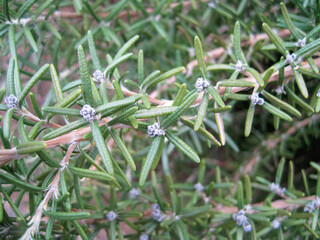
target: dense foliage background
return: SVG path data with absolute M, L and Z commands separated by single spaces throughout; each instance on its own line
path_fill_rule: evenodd
M 320 67 L 320 0 L 260 1 L 252 0 L 230 1 L 141 1 L 137 0 L 103 1 L 72 0 L 22 1 L 0 0 L 0 84 L 1 115 L 0 136 L 0 236 L 5 239 L 138 239 L 319 239 L 320 175 L 319 155 Z M 158 122 L 162 131 L 150 130 L 150 126 Z

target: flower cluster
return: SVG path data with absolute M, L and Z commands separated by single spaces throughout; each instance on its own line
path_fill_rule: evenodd
M 260 104 L 258 105 L 263 105 L 264 103 L 264 99 L 259 97 L 259 94 L 257 93 L 253 93 L 255 94 L 252 94 L 249 98 L 251 101 L 253 105 Z
M 304 47 L 306 45 L 306 41 L 307 41 L 306 37 L 302 39 L 298 39 L 298 41 L 294 44 L 298 47 Z
M 317 210 L 318 209 L 320 208 L 320 200 L 318 196 L 316 196 L 316 198 L 312 201 L 306 204 L 306 206 L 304 208 L 304 212 L 307 212 L 312 213 L 316 207 Z
M 297 58 L 296 54 L 293 53 L 291 54 L 288 53 L 286 56 L 286 58 L 285 62 L 291 64 L 295 63 L 294 62 Z
M 271 191 L 281 196 L 283 196 L 286 190 L 286 188 L 282 188 L 278 185 L 280 184 L 272 183 L 268 185 L 270 186 L 269 187 Z
M 132 188 L 129 192 L 129 198 L 131 199 L 135 199 L 139 196 L 140 192 L 138 189 L 133 188 L 133 190 Z
M 272 228 L 275 229 L 279 229 L 279 228 L 281 225 L 281 223 L 278 218 L 275 218 L 272 222 Z
M 87 105 L 84 105 L 80 112 L 80 115 L 84 118 L 89 122 L 92 123 L 95 118 L 96 112 L 90 105 L 86 104 Z
M 162 222 L 165 217 L 166 216 L 162 214 L 160 210 L 160 206 L 156 203 L 152 205 L 152 209 L 153 209 L 152 215 L 153 219 L 157 221 L 158 222 Z
M 199 192 L 199 193 L 204 191 L 204 186 L 200 183 L 198 181 L 198 183 L 194 185 L 194 189 L 198 192 Z
M 246 66 L 243 64 L 241 60 L 238 60 L 235 66 L 236 70 L 242 72 L 244 72 L 246 70 Z
M 196 88 L 198 92 L 200 92 L 209 87 L 210 85 L 210 84 L 207 80 L 202 78 L 198 78 L 195 84 L 195 88 Z
M 101 82 L 105 79 L 104 74 L 102 71 L 98 70 L 96 70 L 93 74 L 93 79 L 96 81 Z
M 149 137 L 152 137 L 165 135 L 165 131 L 164 130 L 160 128 L 160 124 L 159 123 L 155 123 L 155 124 L 148 126 L 148 133 Z
M 147 234 L 143 233 L 142 233 L 139 238 L 139 240 L 148 240 L 149 238 Z
M 117 218 L 117 214 L 115 212 L 111 211 L 106 215 L 106 216 L 109 221 L 113 221 Z
M 237 225 L 240 226 L 242 226 L 244 231 L 246 232 L 250 232 L 252 229 L 251 223 L 249 222 L 247 217 L 245 216 L 245 212 L 244 210 L 240 210 L 238 213 L 234 213 L 233 216 L 233 220 L 235 220 Z
M 9 109 L 13 108 L 17 108 L 18 107 L 19 101 L 17 97 L 12 94 L 11 93 L 8 97 L 4 97 L 6 98 L 4 99 L 6 104 Z

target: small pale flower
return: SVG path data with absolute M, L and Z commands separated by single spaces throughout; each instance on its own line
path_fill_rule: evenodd
M 198 183 L 194 185 L 194 189 L 198 192 L 203 192 L 205 188 L 204 187 L 201 183 L 198 182 Z
M 284 195 L 284 194 L 286 190 L 286 188 L 281 188 L 278 184 L 274 183 L 271 183 L 269 186 L 270 190 L 275 193 L 281 196 Z
M 117 218 L 117 214 L 115 212 L 111 211 L 106 215 L 106 216 L 109 221 L 113 221 Z
M 251 223 L 247 220 L 245 220 L 242 225 L 243 226 L 243 230 L 246 232 L 251 232 L 252 228 L 252 227 Z
M 319 89 L 316 95 L 319 99 L 320 97 L 320 89 Z
M 307 41 L 306 37 L 302 39 L 298 39 L 298 41 L 294 44 L 298 47 L 304 47 L 306 45 L 306 41 Z
M 80 115 L 84 117 L 88 122 L 92 123 L 95 118 L 96 112 L 90 105 L 86 104 L 87 105 L 84 105 L 80 112 Z
M 188 51 L 189 57 L 194 57 L 195 55 L 195 49 L 191 47 L 187 49 L 189 50 Z
M 140 192 L 138 189 L 133 188 L 133 190 L 132 188 L 129 192 L 129 198 L 131 199 L 135 199 L 139 196 Z
M 152 213 L 152 216 L 154 220 L 158 222 L 162 222 L 165 217 L 166 216 L 162 215 L 161 211 L 159 209 L 155 209 Z
M 17 97 L 12 94 L 10 94 L 7 98 L 6 96 L 4 100 L 6 104 L 9 109 L 16 108 L 18 107 L 19 101 Z
M 249 98 L 251 101 L 253 105 L 259 104 L 257 105 L 263 105 L 264 103 L 264 99 L 259 97 L 259 94 L 258 93 L 254 93 L 254 94 L 249 97 Z
M 247 218 L 246 217 L 245 215 L 237 215 L 236 222 L 238 226 L 241 226 Z
M 245 67 L 241 60 L 238 60 L 235 66 L 236 70 L 242 72 L 246 70 L 246 65 Z
M 275 229 L 279 229 L 279 228 L 281 224 L 278 218 L 275 218 L 272 222 L 272 228 Z
M 314 209 L 315 205 L 314 207 L 314 202 L 313 201 L 308 203 L 307 203 L 304 208 L 304 212 L 307 212 L 312 213 Z
M 149 239 L 147 234 L 144 233 L 140 235 L 139 240 L 148 240 Z
M 293 64 L 297 57 L 296 54 L 293 53 L 291 54 L 288 53 L 286 56 L 286 58 L 285 62 L 291 64 Z
M 160 208 L 159 204 L 155 203 L 153 204 L 152 205 L 152 209 L 155 210 L 160 210 Z
M 314 205 L 318 210 L 320 206 L 320 200 L 318 196 L 316 196 L 316 197 L 313 201 Z
M 199 78 L 196 80 L 195 87 L 196 88 L 198 92 L 200 92 L 209 87 L 210 85 L 210 84 L 207 80 L 202 78 Z
M 96 81 L 101 82 L 105 79 L 104 74 L 102 71 L 98 70 L 96 70 L 93 74 L 93 79 Z
M 279 87 L 275 89 L 276 94 L 278 95 L 282 95 L 283 93 L 283 87 L 279 86 Z
M 164 130 L 160 128 L 160 124 L 159 123 L 155 123 L 155 124 L 148 126 L 148 133 L 149 137 L 161 136 L 165 135 L 165 131 Z
M 216 3 L 214 2 L 209 2 L 208 5 L 208 7 L 214 9 L 216 7 Z

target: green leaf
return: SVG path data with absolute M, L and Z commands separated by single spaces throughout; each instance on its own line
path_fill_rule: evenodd
M 140 174 L 139 183 L 140 186 L 143 186 L 145 182 L 150 171 L 151 167 L 153 163 L 156 158 L 158 151 L 162 141 L 164 140 L 164 136 L 157 136 L 153 138 L 149 151 L 143 164 L 142 169 Z
M 320 50 L 320 39 L 316 39 L 315 41 L 309 43 L 305 46 L 296 51 L 295 53 L 298 59 L 299 59 L 300 56 L 303 59 L 307 58 L 311 56 Z
M 264 23 L 262 25 L 263 29 L 266 33 L 270 39 L 275 45 L 283 56 L 285 57 L 286 55 L 287 49 L 286 49 L 284 44 L 281 38 L 276 34 L 275 34 L 269 26 L 268 24 Z
M 134 171 L 136 170 L 136 167 L 132 157 L 130 153 L 122 140 L 115 130 L 112 128 L 110 128 L 109 131 L 112 137 L 119 148 L 121 152 L 131 169 Z
M 252 104 L 252 102 L 250 102 L 250 105 L 247 112 L 245 123 L 245 128 L 244 133 L 245 137 L 248 137 L 249 136 L 251 132 L 252 124 L 254 116 L 255 109 L 255 105 Z
M 277 116 L 284 120 L 288 121 L 292 121 L 292 118 L 287 114 L 270 104 L 266 102 L 263 102 L 265 103 L 261 106 L 263 107 L 272 114 Z
M 90 125 L 92 131 L 92 135 L 97 147 L 101 158 L 103 163 L 107 170 L 111 175 L 114 175 L 114 170 L 112 162 L 112 158 L 108 149 L 106 145 L 105 141 L 99 128 L 99 126 L 97 120 L 93 120 L 95 121 Z
M 284 3 L 281 2 L 280 5 L 281 11 L 285 22 L 289 30 L 293 36 L 297 39 L 301 39 L 302 37 L 296 29 L 296 28 L 292 22 L 286 7 Z
M 61 166 L 58 162 L 51 157 L 48 152 L 44 150 L 41 150 L 36 152 L 39 157 L 41 160 L 42 161 L 48 165 L 48 166 L 56 168 L 60 168 Z
M 207 70 L 210 71 L 221 71 L 219 70 L 226 71 L 234 71 L 235 69 L 236 68 L 228 64 L 213 64 L 215 65 L 211 65 L 207 67 Z
M 256 83 L 250 81 L 242 80 L 222 80 L 224 81 L 219 81 L 218 84 L 219 88 L 220 86 L 227 87 L 255 87 L 256 85 Z
M 39 119 L 44 119 L 44 117 L 41 111 L 36 98 L 32 92 L 30 92 L 29 95 L 32 106 L 37 117 L 41 118 Z
M 189 234 L 187 228 L 184 223 L 180 220 L 175 221 L 176 229 L 178 233 L 180 240 L 189 240 Z
M 112 8 L 108 15 L 104 20 L 106 22 L 108 22 L 115 18 L 123 9 L 127 4 L 128 0 L 123 0 L 117 3 L 112 5 Z
M 50 70 L 52 82 L 54 89 L 57 101 L 61 101 L 63 99 L 63 95 L 60 84 L 59 78 L 55 68 L 53 64 L 50 64 Z
M 11 58 L 9 62 L 8 70 L 7 70 L 6 87 L 6 93 L 8 97 L 11 93 L 12 94 L 16 96 L 15 90 L 14 73 L 15 66 L 15 62 L 14 58 Z
M 101 172 L 101 171 L 87 169 L 75 167 L 69 165 L 68 168 L 72 173 L 80 177 L 82 177 L 94 179 L 106 181 L 110 181 L 114 180 L 113 176 L 105 172 Z
M 89 218 L 90 214 L 89 212 L 57 212 L 45 211 L 44 209 L 44 214 L 50 218 L 58 220 L 66 220 L 68 221 L 81 219 L 85 219 Z
M 202 124 L 202 123 L 207 111 L 207 107 L 209 102 L 209 93 L 207 92 L 206 91 L 203 95 L 202 99 L 198 112 L 195 123 L 194 127 L 194 131 L 198 131 Z
M 233 48 L 236 59 L 242 61 L 244 63 L 246 63 L 245 59 L 242 57 L 241 46 L 240 26 L 240 24 L 238 20 L 235 24 L 234 29 L 233 44 Z
M 128 117 L 133 115 L 138 109 L 138 107 L 136 106 L 132 107 L 130 107 L 125 110 L 117 116 L 113 118 L 113 119 L 108 122 L 109 127 L 110 126 L 117 123 L 121 122 L 123 120 L 128 118 Z
M 225 105 L 217 90 L 211 85 L 207 88 L 207 89 L 209 93 L 217 103 L 219 106 L 224 107 L 225 107 Z
M 117 53 L 114 58 L 115 59 L 117 59 L 123 56 L 133 45 L 139 38 L 138 34 L 137 36 L 136 34 L 135 36 L 130 39 L 130 40 L 125 43 Z
M 10 22 L 11 22 L 9 7 L 9 0 L 2 0 L 2 7 L 1 5 L 3 13 L 6 19 Z
M 237 204 L 238 210 L 239 210 L 243 209 L 244 205 L 243 187 L 243 185 L 241 181 L 239 181 L 237 187 Z
M 35 141 L 31 142 L 27 142 L 19 144 L 16 148 L 17 152 L 19 155 L 28 154 L 43 150 L 45 149 L 47 145 L 46 144 L 44 141 Z
M 79 233 L 79 234 L 81 238 L 81 239 L 86 240 L 88 240 L 89 239 L 87 235 L 79 223 L 75 220 L 72 221 L 74 227 L 75 227 L 77 233 Z
M 144 83 L 147 84 L 146 89 L 147 89 L 175 75 L 182 72 L 186 68 L 182 67 L 178 67 L 176 68 L 175 68 L 166 72 L 155 78 L 149 78 L 150 74 L 145 80 Z M 142 88 L 143 88 L 144 84 L 142 84 Z M 147 82 L 148 81 L 150 82 Z
M 34 186 L 28 183 L 23 181 L 18 178 L 13 176 L 10 174 L 5 174 L 7 173 L 0 172 L 0 179 L 2 179 L 7 182 L 27 191 L 43 191 L 47 188 L 41 187 Z
M 174 112 L 178 107 L 174 106 L 167 107 L 163 107 L 159 106 L 161 107 L 156 107 L 152 108 L 149 110 L 145 109 L 139 110 L 136 112 L 135 111 L 134 117 L 139 118 L 152 118 L 156 117 L 165 116 Z
M 83 3 L 92 17 L 99 23 L 101 22 L 101 20 L 99 16 L 97 15 L 95 10 L 93 9 L 92 8 L 90 4 L 89 4 L 87 0 L 83 0 Z
M 34 38 L 31 31 L 28 26 L 29 25 L 25 25 L 24 28 L 24 33 L 26 37 L 26 38 L 30 44 L 30 45 L 32 48 L 34 52 L 38 52 L 39 51 L 36 40 Z
M 27 0 L 22 6 L 19 10 L 17 14 L 17 19 L 20 20 L 23 15 L 29 11 L 29 10 L 33 5 L 36 1 L 37 0 Z
M 284 110 L 297 117 L 300 117 L 301 115 L 301 113 L 293 107 L 287 103 L 281 100 L 269 93 L 265 91 L 262 91 L 262 94 L 265 98 L 267 100 L 275 106 L 279 107 Z
M 204 59 L 203 51 L 201 42 L 198 36 L 197 35 L 194 39 L 194 43 L 195 51 L 198 63 L 202 72 L 204 78 L 206 79 L 208 75 L 206 65 Z
M 72 131 L 73 130 L 78 129 L 88 124 L 88 121 L 84 119 L 81 119 L 70 123 L 55 130 L 51 132 L 44 135 L 42 139 L 45 140 L 49 140 L 57 137 Z
M 102 106 L 99 106 L 95 109 L 97 113 L 102 113 L 108 110 L 115 108 L 115 109 L 119 109 L 129 105 L 133 104 L 137 101 L 141 99 L 142 95 L 141 94 L 138 94 L 134 95 L 124 99 L 115 101 L 101 105 Z
M 166 136 L 170 142 L 174 145 L 187 156 L 195 162 L 198 163 L 200 163 L 200 159 L 196 152 L 190 147 L 181 139 L 173 134 L 168 130 L 166 132 Z
M 26 222 L 25 218 L 20 211 L 16 205 L 12 200 L 9 195 L 6 191 L 6 189 L 5 191 L 1 185 L 0 186 L 0 193 L 1 191 L 4 197 L 4 201 L 5 200 L 7 201 L 14 212 L 16 215 L 18 219 L 19 217 L 24 224 L 26 223 Z M 0 210 L 3 212 L 4 210 L 5 209 Z
M 138 55 L 138 83 L 141 84 L 144 80 L 144 59 L 143 50 L 139 50 Z
M 314 110 L 309 104 L 304 101 L 293 92 L 289 87 L 285 86 L 285 89 L 288 95 L 289 96 L 301 107 L 308 112 L 314 112 Z
M 84 101 L 92 107 L 93 107 L 93 97 L 91 83 L 92 80 L 91 79 L 88 68 L 87 63 L 86 56 L 83 47 L 80 45 L 78 48 L 78 57 L 80 72 L 81 84 L 81 88 Z
M 165 129 L 167 128 L 176 122 L 176 121 L 192 104 L 197 98 L 199 94 L 198 93 L 196 90 L 193 90 L 185 97 L 182 104 L 171 114 L 162 122 L 161 127 Z
M 253 76 L 261 88 L 262 87 L 264 86 L 264 81 L 260 74 L 253 68 L 249 67 L 245 69 L 247 70 L 246 71 L 250 73 Z
M 49 113 L 63 115 L 76 116 L 80 117 L 81 116 L 80 114 L 80 110 L 76 109 L 62 108 L 46 106 L 47 107 L 43 107 L 42 109 L 44 112 L 48 112 Z
M 303 97 L 308 98 L 308 90 L 306 86 L 306 84 L 301 73 L 297 71 L 292 67 L 292 70 L 294 74 L 295 80 L 301 93 Z
M 187 86 L 184 82 L 180 87 L 178 92 L 172 104 L 172 106 L 179 106 L 182 102 L 187 90 Z
M 205 128 L 201 127 L 200 127 L 197 132 L 209 140 L 212 141 L 215 145 L 220 146 L 221 146 L 220 142 L 208 131 Z M 194 129 L 194 122 L 190 121 L 192 120 L 188 120 L 186 119 L 182 118 L 180 119 L 182 123 L 183 123 L 187 126 L 192 129 Z
M 23 89 L 19 97 L 19 103 L 21 107 L 23 101 L 26 96 L 30 91 L 33 86 L 39 81 L 42 76 L 46 73 L 50 66 L 49 64 L 46 64 L 40 68 L 32 77 L 27 83 Z
M 125 61 L 130 58 L 133 54 L 132 53 L 128 53 L 120 57 L 114 59 L 111 64 L 110 63 L 104 72 L 105 76 L 108 76 L 109 73 L 117 67 L 117 65 Z
M 194 207 L 185 209 L 182 211 L 181 217 L 185 218 L 189 218 L 191 217 L 193 218 L 197 216 L 206 212 L 212 208 L 212 206 L 208 204 L 203 206 L 198 207 Z
M 5 114 L 3 122 L 3 137 L 8 140 L 10 138 L 11 128 L 12 117 L 15 110 L 13 107 L 12 109 L 8 109 Z
M 11 57 L 17 57 L 16 43 L 15 34 L 15 25 L 12 24 L 9 29 L 8 38 L 9 42 L 9 46 Z M 5 2 L 7 2 L 7 0 L 2 1 Z
M 93 64 L 95 69 L 98 70 L 102 70 L 99 58 L 97 54 L 97 52 L 95 46 L 94 39 L 92 34 L 91 31 L 88 31 L 88 41 L 89 49 Z
M 156 70 L 154 71 L 147 76 L 143 81 L 141 85 L 141 89 L 145 89 L 148 84 L 148 83 L 152 82 L 155 78 L 159 76 L 160 72 L 159 70 Z

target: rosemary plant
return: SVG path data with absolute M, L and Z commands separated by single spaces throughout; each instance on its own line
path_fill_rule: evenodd
M 255 1 L 193 1 L 150 1 L 128 0 L 112 1 L 64 0 L 18 1 L 0 0 L 0 42 L 1 56 L 0 77 L 2 85 L 0 92 L 0 239 L 138 239 L 142 240 L 155 239 L 318 239 L 320 235 L 319 211 L 320 205 L 320 167 L 319 160 L 320 74 L 320 2 L 315 0 Z

